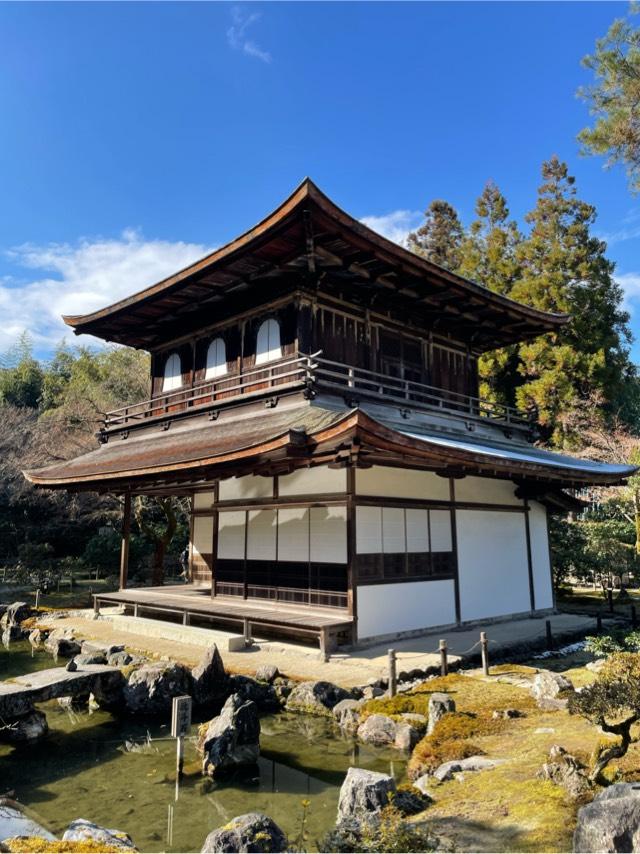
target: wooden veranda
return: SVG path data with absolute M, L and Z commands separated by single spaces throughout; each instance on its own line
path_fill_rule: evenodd
M 345 611 L 303 607 L 294 607 L 281 603 L 276 605 L 220 596 L 212 598 L 210 588 L 191 585 L 169 585 L 161 587 L 121 589 L 115 592 L 94 595 L 95 610 L 98 615 L 102 606 L 121 605 L 136 617 L 157 615 L 177 617 L 185 626 L 195 621 L 240 631 L 248 644 L 252 640 L 252 628 L 289 632 L 300 641 L 300 635 L 318 640 L 321 654 L 326 657 L 334 652 L 341 635 L 350 635 L 354 618 Z

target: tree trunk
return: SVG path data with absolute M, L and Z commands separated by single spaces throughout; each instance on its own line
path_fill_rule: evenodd
M 621 739 L 619 743 L 604 748 L 599 754 L 589 775 L 589 781 L 605 786 L 610 782 L 604 778 L 602 774 L 605 768 L 612 760 L 622 758 L 627 752 L 632 741 L 631 736 L 631 728 L 639 719 L 639 715 L 633 715 L 620 723 L 609 725 L 602 718 L 599 722 L 603 731 L 619 735 Z
M 177 520 L 171 497 L 155 498 L 157 504 L 162 510 L 166 519 L 166 529 L 159 534 L 144 518 L 144 508 L 141 500 L 136 503 L 135 514 L 137 522 L 142 532 L 154 545 L 154 550 L 152 570 L 152 586 L 161 586 L 164 582 L 165 573 L 164 562 L 167 550 L 177 529 Z

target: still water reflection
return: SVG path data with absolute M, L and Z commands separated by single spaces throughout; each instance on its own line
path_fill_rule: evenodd
M 195 746 L 196 724 L 185 746 L 185 776 L 177 788 L 175 776 L 175 741 L 169 737 L 169 726 L 161 723 L 150 724 L 117 718 L 103 712 L 75 714 L 66 712 L 55 703 L 42 704 L 52 732 L 42 743 L 15 749 L 0 745 L 0 793 L 14 789 L 16 798 L 33 809 L 56 834 L 61 833 L 72 819 L 83 818 L 130 833 L 138 847 L 146 851 L 199 851 L 208 832 L 240 814 L 255 810 L 267 813 L 294 839 L 300 831 L 304 798 L 309 800 L 307 848 L 311 850 L 335 821 L 338 791 L 348 767 L 355 765 L 394 774 L 399 779 L 404 772 L 404 763 L 396 751 L 372 748 L 344 737 L 329 721 L 284 713 L 262 718 L 262 753 L 257 772 L 221 782 L 203 779 Z M 45 655 L 32 659 L 28 650 L 14 645 L 22 660 L 16 673 L 45 666 L 51 666 L 51 658 Z M 13 658 L 13 653 L 0 659 L 0 678 L 9 678 L 8 658 Z

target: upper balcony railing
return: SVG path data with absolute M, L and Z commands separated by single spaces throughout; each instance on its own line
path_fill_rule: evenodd
M 151 418 L 164 418 L 180 413 L 204 411 L 254 398 L 296 389 L 304 389 L 309 397 L 321 391 L 339 394 L 355 404 L 359 399 L 396 405 L 402 408 L 434 412 L 470 419 L 488 420 L 498 425 L 530 430 L 533 422 L 532 418 L 511 407 L 430 385 L 371 371 L 322 358 L 320 352 L 312 355 L 297 354 L 241 373 L 231 374 L 167 393 L 163 393 L 151 399 L 114 410 L 106 414 L 104 426 L 107 430 L 128 428 Z

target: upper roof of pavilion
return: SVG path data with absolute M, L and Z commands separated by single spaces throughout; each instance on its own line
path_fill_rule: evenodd
M 64 316 L 64 320 L 78 334 L 87 333 L 110 341 L 145 349 L 159 345 L 170 338 L 196 331 L 201 324 L 203 307 L 223 314 L 244 299 L 260 302 L 261 289 L 266 301 L 277 287 L 302 288 L 320 281 L 337 283 L 347 290 L 352 300 L 367 306 L 372 301 L 402 304 L 421 315 L 430 327 L 435 320 L 439 329 L 471 344 L 478 351 L 485 351 L 554 331 L 569 320 L 568 315 L 544 312 L 516 302 L 434 264 L 373 231 L 342 210 L 307 177 L 279 207 L 251 229 L 205 257 L 165 279 L 107 307 L 85 315 Z

